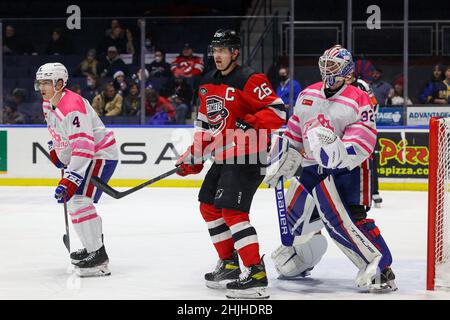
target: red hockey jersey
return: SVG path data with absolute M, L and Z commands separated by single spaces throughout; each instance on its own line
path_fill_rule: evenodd
M 260 73 L 256 73 L 251 68 L 238 66 L 229 74 L 224 76 L 217 70 L 211 72 L 204 76 L 199 86 L 199 95 L 200 105 L 198 113 L 194 138 L 194 149 L 197 155 L 202 154 L 205 158 L 212 152 L 216 161 L 261 152 L 267 151 L 269 135 L 272 131 L 280 128 L 286 122 L 286 115 L 284 103 L 275 93 L 266 76 Z M 252 129 L 244 131 L 236 127 L 236 120 L 241 120 L 250 125 Z
M 171 66 L 171 70 L 174 76 L 179 77 L 186 77 L 186 78 L 200 75 L 203 73 L 204 65 L 202 58 L 195 56 L 187 57 L 180 55 L 172 62 Z

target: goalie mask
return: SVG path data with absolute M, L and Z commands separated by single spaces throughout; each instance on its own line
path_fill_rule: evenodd
M 319 59 L 319 67 L 322 79 L 326 88 L 330 88 L 340 80 L 345 80 L 350 77 L 354 69 L 354 65 L 351 53 L 346 49 L 339 45 L 335 45 L 329 49 L 327 49 Z

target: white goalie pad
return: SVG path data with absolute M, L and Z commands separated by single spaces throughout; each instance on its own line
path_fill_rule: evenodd
M 313 234 L 310 238 L 310 240 L 305 243 L 299 244 L 295 244 L 292 246 L 286 246 L 280 245 L 271 255 L 272 260 L 279 275 L 283 278 L 293 278 L 308 275 L 306 273 L 319 263 L 327 249 L 327 242 L 325 237 L 320 234 Z

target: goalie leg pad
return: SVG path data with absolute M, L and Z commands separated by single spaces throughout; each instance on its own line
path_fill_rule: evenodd
M 313 191 L 313 195 L 316 201 L 317 208 L 327 230 L 332 238 L 338 245 L 338 246 L 360 270 L 356 281 L 358 286 L 368 285 L 377 272 L 378 265 L 382 257 L 382 253 L 378 249 L 366 236 L 354 223 L 350 216 L 350 211 L 343 202 L 336 188 L 333 177 L 329 176 L 318 185 Z
M 298 178 L 296 178 L 291 180 L 291 184 L 286 194 L 287 212 L 287 218 L 290 231 L 296 238 L 295 240 L 297 244 L 303 236 L 310 238 L 309 234 L 313 234 L 321 230 L 323 226 L 322 220 L 318 219 L 311 221 L 311 217 L 315 208 L 315 202 L 313 197 L 303 185 Z
M 327 249 L 327 242 L 325 237 L 321 234 L 315 234 L 308 242 L 292 246 L 280 246 L 270 255 L 273 261 L 276 269 L 281 278 L 293 278 L 305 276 L 306 273 L 319 263 L 322 257 L 325 253 Z

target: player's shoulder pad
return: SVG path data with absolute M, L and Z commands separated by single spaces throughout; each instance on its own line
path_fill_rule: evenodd
M 65 93 L 58 106 L 59 111 L 61 112 L 64 117 L 66 117 L 71 113 L 75 112 L 83 114 L 87 114 L 86 106 L 83 98 L 79 95 L 67 89 L 65 89 L 64 93 Z
M 224 77 L 221 75 L 219 70 L 214 70 L 208 73 L 204 76 L 200 82 L 200 85 L 211 84 L 219 85 L 224 84 L 228 86 L 233 87 L 239 90 L 243 90 L 246 84 L 252 75 L 257 73 L 251 68 L 247 66 L 237 66 L 235 70 L 234 70 L 228 75 Z

